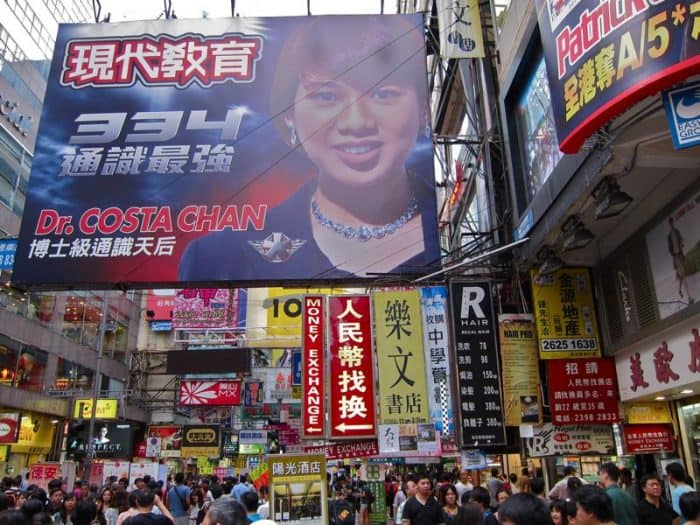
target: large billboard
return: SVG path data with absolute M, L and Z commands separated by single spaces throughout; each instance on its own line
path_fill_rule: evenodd
M 197 283 L 348 281 L 384 274 L 414 276 L 435 269 L 439 248 L 426 75 L 426 58 L 422 15 L 345 16 L 148 21 L 113 24 L 60 25 L 44 104 L 13 277 L 18 284 L 50 287 Z
M 537 0 L 539 26 L 547 67 L 551 97 L 560 149 L 566 153 L 576 153 L 587 138 L 605 123 L 642 99 L 693 75 L 700 73 L 700 9 L 694 0 L 664 1 L 643 0 L 622 2 L 613 0 Z

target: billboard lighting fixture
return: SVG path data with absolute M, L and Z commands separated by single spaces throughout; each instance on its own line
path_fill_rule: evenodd
M 537 253 L 537 258 L 541 263 L 538 270 L 537 279 L 554 273 L 566 265 L 564 262 L 551 247 L 546 245 Z
M 578 215 L 572 215 L 566 220 L 562 226 L 562 231 L 564 235 L 564 239 L 562 245 L 562 251 L 565 252 L 583 248 L 589 244 L 596 236 L 588 229 L 585 226 Z
M 596 187 L 591 194 L 595 200 L 595 219 L 603 219 L 616 216 L 623 212 L 634 200 L 630 195 L 622 191 L 619 185 L 612 176 L 606 176 Z

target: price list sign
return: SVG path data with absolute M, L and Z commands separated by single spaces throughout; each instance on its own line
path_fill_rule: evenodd
M 620 422 L 619 406 L 617 399 L 617 388 L 615 362 L 612 358 L 592 358 L 588 359 L 565 359 L 548 361 L 548 376 L 550 388 L 550 402 L 552 422 L 555 425 L 584 424 L 610 424 Z
M 450 287 L 452 317 L 458 376 L 458 385 L 461 425 L 462 445 L 467 448 L 505 444 L 505 434 L 497 350 L 495 337 L 497 326 L 492 307 L 491 287 L 489 282 L 451 282 Z

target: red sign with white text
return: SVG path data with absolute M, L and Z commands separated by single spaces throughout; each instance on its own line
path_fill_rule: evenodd
M 331 444 L 327 444 L 316 446 L 308 446 L 304 447 L 304 454 L 321 454 L 325 456 L 327 460 L 362 458 L 379 455 L 379 447 L 378 442 L 375 438 L 374 440 L 369 440 L 353 441 L 345 443 L 340 442 Z
M 583 359 L 556 359 L 548 361 L 548 374 L 550 389 L 550 405 L 553 425 L 590 424 L 603 424 L 608 425 L 620 421 L 619 407 L 617 397 L 617 388 L 615 363 L 613 358 L 585 358 Z
M 20 413 L 0 413 L 0 444 L 7 444 L 16 443 L 19 435 L 19 429 Z
M 324 298 L 320 296 L 304 296 L 302 372 L 303 397 L 302 428 L 304 437 L 322 437 L 325 431 L 324 424 L 326 411 L 324 386 L 325 382 L 324 372 L 325 368 L 324 357 Z
M 674 449 L 674 444 L 672 426 L 663 424 L 640 424 L 636 425 L 624 425 L 623 432 L 626 453 L 629 454 L 659 452 L 672 452 Z
M 330 364 L 329 371 L 331 379 L 330 384 L 330 438 L 335 439 L 376 437 L 376 418 L 372 340 L 372 329 L 370 299 L 368 295 L 330 296 L 328 308 L 330 323 L 329 346 Z
M 241 380 L 235 380 L 204 381 L 190 380 L 182 380 L 180 384 L 180 390 L 179 401 L 180 405 L 197 406 L 232 406 L 241 404 Z
M 168 321 L 172 320 L 176 290 L 172 289 L 157 290 L 155 289 L 149 289 L 147 297 L 146 314 L 147 321 Z

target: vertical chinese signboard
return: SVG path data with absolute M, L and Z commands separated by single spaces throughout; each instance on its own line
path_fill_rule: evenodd
M 268 464 L 270 479 L 270 518 L 280 525 L 285 524 L 324 525 L 328 524 L 327 513 L 327 500 L 326 463 L 324 455 L 285 455 L 268 456 Z
M 329 297 L 328 307 L 329 313 L 329 351 L 330 359 L 329 372 L 331 377 L 329 397 L 330 409 L 331 438 L 342 439 L 357 437 L 374 437 L 376 433 L 376 416 L 374 385 L 370 299 L 367 295 Z
M 452 369 L 448 347 L 449 338 L 447 320 L 447 288 L 443 286 L 420 287 L 423 324 L 424 350 L 427 367 L 427 383 L 430 414 L 442 436 L 452 436 L 454 432 L 454 423 L 452 403 L 452 391 L 448 373 Z
M 316 296 L 304 296 L 303 333 L 302 364 L 303 406 L 302 415 L 302 431 L 305 438 L 322 437 L 325 431 L 324 426 L 326 410 L 325 400 L 324 320 L 324 297 L 316 295 Z
M 577 359 L 549 360 L 548 365 L 548 375 L 550 390 L 550 405 L 553 425 L 588 424 L 612 424 L 620 421 L 616 379 L 615 362 L 613 358 L 591 358 L 589 359 Z
M 541 278 L 535 279 L 535 271 L 531 271 L 532 289 L 541 359 L 556 359 L 580 357 L 597 357 L 601 355 L 600 339 L 589 270 L 585 268 L 566 268 Z
M 497 351 L 495 338 L 497 329 L 492 307 L 491 287 L 489 282 L 451 282 L 450 292 L 454 340 L 456 350 L 462 443 L 466 447 L 499 445 L 505 443 L 505 433 L 503 416 Z
M 504 314 L 499 316 L 499 335 L 502 364 L 502 371 L 506 426 L 517 426 L 523 424 L 537 424 L 541 422 L 541 410 L 538 350 L 533 316 L 529 314 Z
M 376 293 L 373 294 L 378 369 L 383 371 L 378 377 L 380 400 L 380 410 L 379 419 L 382 424 L 424 423 L 429 422 L 429 410 L 427 398 L 420 299 L 418 290 Z

